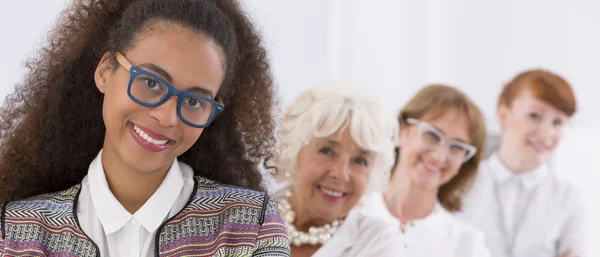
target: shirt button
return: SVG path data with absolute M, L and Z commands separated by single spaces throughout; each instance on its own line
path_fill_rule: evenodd
M 132 219 L 131 222 L 132 223 L 130 224 L 137 225 L 137 221 L 134 219 Z

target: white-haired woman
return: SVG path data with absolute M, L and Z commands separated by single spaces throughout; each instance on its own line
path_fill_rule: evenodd
M 275 195 L 291 241 L 293 257 L 310 256 L 396 256 L 396 230 L 373 218 L 366 217 L 357 210 L 352 210 L 362 197 L 365 192 L 383 185 L 389 176 L 388 172 L 393 165 L 395 143 L 398 133 L 398 125 L 393 115 L 388 113 L 376 102 L 367 97 L 335 90 L 315 88 L 307 91 L 298 96 L 285 111 L 278 138 L 281 152 L 279 167 L 284 170 L 285 177 Z

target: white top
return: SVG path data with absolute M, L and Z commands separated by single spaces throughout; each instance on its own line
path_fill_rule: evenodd
M 312 257 L 359 257 L 366 256 L 389 257 L 399 257 L 398 253 L 400 249 L 397 243 L 398 232 L 380 220 L 366 216 L 359 209 L 353 209 L 348 214 L 341 225 L 333 236 L 312 255 Z M 289 184 L 279 185 L 279 189 L 273 194 L 276 201 L 285 196 L 285 191 L 289 189 Z
M 397 239 L 397 245 L 401 246 L 396 256 L 423 257 L 486 257 L 490 256 L 490 252 L 485 246 L 485 242 L 484 235 L 476 229 L 455 217 L 446 210 L 438 203 L 430 214 L 425 218 L 411 221 L 402 228 L 400 220 L 391 214 L 388 209 L 382 192 L 377 192 L 369 195 L 365 198 L 361 208 L 369 216 L 377 218 L 384 221 L 399 232 Z
M 184 207 L 192 193 L 194 185 L 193 171 L 190 167 L 175 160 L 162 183 L 157 190 L 140 209 L 132 215 L 122 206 L 109 189 L 101 161 L 102 150 L 90 165 L 87 176 L 83 179 L 80 194 L 78 199 L 77 214 L 82 229 L 98 246 L 102 257 L 115 257 L 154 256 L 155 242 L 155 237 L 158 227 L 169 218 L 174 216 Z
M 397 243 L 398 234 L 396 230 L 392 229 L 386 224 L 377 219 L 371 218 L 365 215 L 358 209 L 353 209 L 348 215 L 342 225 L 329 241 L 322 246 L 312 257 L 357 257 L 366 256 L 389 257 L 399 257 L 398 252 L 401 251 L 400 247 Z
M 472 187 L 465 197 L 462 212 L 460 216 L 483 231 L 486 236 L 488 246 L 492 252 L 494 257 L 555 257 L 571 248 L 573 256 L 587 257 L 583 251 L 583 211 L 576 192 L 572 186 L 556 178 L 544 164 L 535 170 L 515 175 L 502 163 L 496 153 L 487 160 L 481 164 L 479 174 Z

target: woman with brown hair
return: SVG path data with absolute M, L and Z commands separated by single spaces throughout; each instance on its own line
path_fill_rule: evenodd
M 265 51 L 255 29 L 235 0 L 85 0 L 75 1 L 63 13 L 40 54 L 27 65 L 30 69 L 25 81 L 8 99 L 0 112 L 0 199 L 3 203 L 0 230 L 0 255 L 55 256 L 289 256 L 289 242 L 275 202 L 263 192 L 262 177 L 258 166 L 270 158 L 274 147 L 273 86 Z
M 576 100 L 571 86 L 561 77 L 551 72 L 542 70 L 529 70 L 518 75 L 504 87 L 499 98 L 497 115 L 502 131 L 502 136 L 499 150 L 482 164 L 480 174 L 467 195 L 464 209 L 461 215 L 469 222 L 478 227 L 485 233 L 488 246 L 495 257 L 571 257 L 576 256 L 585 257 L 583 210 L 574 187 L 566 182 L 558 179 L 554 176 L 546 163 L 561 139 L 563 130 L 569 119 L 576 111 Z
M 399 148 L 396 164 L 392 171 L 390 182 L 383 192 L 372 194 L 366 198 L 362 207 L 367 214 L 384 220 L 398 227 L 404 256 L 477 257 L 489 256 L 489 252 L 485 246 L 483 234 L 455 217 L 450 213 L 460 210 L 464 188 L 476 177 L 478 164 L 482 157 L 486 133 L 484 119 L 478 107 L 466 96 L 455 88 L 442 85 L 430 85 L 418 92 L 400 112 L 399 118 L 400 126 Z

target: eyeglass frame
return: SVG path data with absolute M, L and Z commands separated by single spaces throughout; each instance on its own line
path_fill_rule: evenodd
M 456 162 L 449 155 L 450 143 L 454 143 L 466 148 L 469 152 L 467 156 L 465 156 L 461 163 L 461 165 L 465 163 L 475 156 L 477 152 L 477 148 L 474 146 L 461 141 L 453 140 L 447 140 L 442 132 L 438 129 L 432 125 L 424 121 L 416 119 L 410 118 L 405 118 L 405 122 L 409 124 L 418 126 L 418 130 L 419 136 L 423 131 L 424 127 L 425 127 L 436 133 L 440 138 L 440 143 L 435 146 L 430 146 L 424 142 L 421 136 L 418 137 L 419 142 L 430 149 L 434 149 L 443 145 L 446 145 L 446 156 L 450 161 Z
M 163 79 L 152 73 L 144 70 L 134 65 L 122 54 L 118 52 L 115 52 L 115 56 L 118 63 L 130 73 L 130 78 L 128 85 L 127 93 L 131 100 L 143 106 L 150 107 L 157 107 L 168 101 L 173 95 L 177 96 L 177 113 L 179 118 L 187 125 L 197 128 L 206 128 L 213 122 L 217 115 L 221 113 L 225 107 L 224 106 L 221 99 L 217 96 L 214 100 L 205 96 L 179 90 Z M 156 79 L 162 83 L 168 88 L 167 92 L 157 103 L 151 104 L 140 100 L 133 96 L 131 92 L 131 89 L 134 79 L 141 74 L 150 76 Z M 205 124 L 199 125 L 192 123 L 183 117 L 181 110 L 182 101 L 188 96 L 205 100 L 212 104 L 215 108 L 211 115 Z

